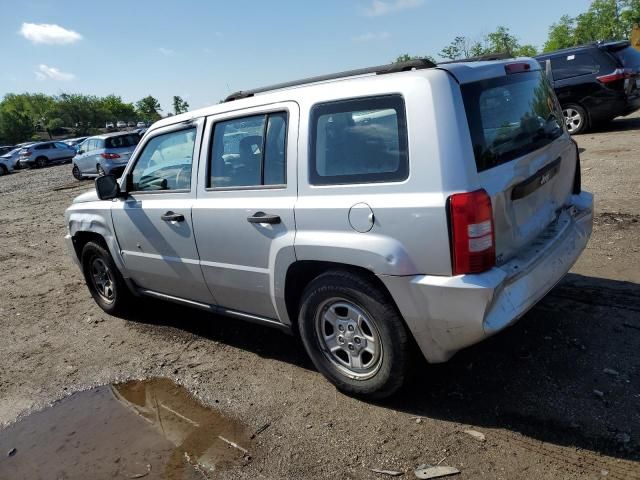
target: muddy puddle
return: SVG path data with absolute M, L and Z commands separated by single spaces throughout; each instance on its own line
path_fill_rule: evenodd
M 251 457 L 251 441 L 246 427 L 197 402 L 186 390 L 167 379 L 160 378 L 99 387 L 73 395 L 56 403 L 51 407 L 28 416 L 0 432 L 0 479 L 53 479 L 122 478 L 169 479 L 184 480 L 214 478 L 217 471 L 248 463 Z

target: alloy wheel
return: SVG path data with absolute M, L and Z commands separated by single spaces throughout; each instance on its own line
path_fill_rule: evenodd
M 93 286 L 96 292 L 105 302 L 112 303 L 115 299 L 114 279 L 111 271 L 103 259 L 99 257 L 95 257 L 90 264 L 90 273 Z
M 584 120 L 580 112 L 575 109 L 571 108 L 563 109 L 563 114 L 567 128 L 570 134 L 580 130 L 583 126 Z
M 383 357 L 383 347 L 380 334 L 373 318 L 361 308 L 350 301 L 342 298 L 333 298 L 326 301 L 318 308 L 315 320 L 315 331 L 322 352 L 326 359 L 338 369 L 349 377 L 363 380 L 374 376 L 381 366 Z

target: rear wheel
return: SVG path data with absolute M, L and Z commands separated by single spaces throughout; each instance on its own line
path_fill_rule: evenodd
M 47 162 L 47 158 L 42 156 L 35 159 L 35 166 L 38 168 L 42 168 L 46 166 Z
M 570 104 L 563 107 L 563 114 L 567 128 L 570 134 L 579 134 L 585 131 L 588 127 L 588 118 L 585 109 L 579 105 L 574 104 Z
M 131 293 L 128 289 L 109 252 L 100 244 L 93 242 L 88 242 L 83 248 L 81 256 L 81 260 L 83 271 L 87 285 L 92 296 L 97 304 L 106 312 L 113 315 L 125 313 L 131 306 Z
M 303 294 L 299 316 L 300 333 L 306 350 L 317 369 L 339 389 L 349 394 L 380 398 L 390 396 L 403 384 L 409 361 L 409 337 L 405 326 L 395 306 L 385 291 L 363 277 L 349 272 L 332 271 L 319 276 L 308 285 Z
M 84 178 L 77 165 L 74 165 L 72 169 L 72 174 L 75 179 L 79 180 L 83 180 L 83 178 Z
M 9 172 L 8 168 L 4 165 L 0 165 L 0 176 L 9 174 Z

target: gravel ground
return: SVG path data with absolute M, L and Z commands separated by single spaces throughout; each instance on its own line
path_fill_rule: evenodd
M 578 479 L 597 478 L 640 479 L 640 179 L 640 116 L 617 120 L 600 131 L 577 137 L 582 152 L 583 186 L 597 195 L 597 214 L 592 241 L 570 275 L 515 326 L 481 344 L 459 353 L 447 365 L 417 365 L 414 380 L 394 398 L 380 403 L 367 403 L 340 394 L 314 370 L 299 341 L 277 331 L 158 302 L 146 302 L 140 314 L 124 319 L 107 316 L 93 302 L 79 273 L 65 252 L 63 212 L 74 196 L 93 186 L 90 182 L 74 182 L 68 165 L 21 172 L 0 179 L 0 319 L 4 334 L 0 338 L 0 424 L 8 424 L 65 396 L 95 386 L 134 378 L 169 377 L 206 403 L 255 430 L 269 424 L 256 438 L 251 462 L 216 474 L 211 478 L 344 478 L 355 479 L 386 478 L 369 469 L 406 471 L 404 478 L 414 478 L 412 470 L 422 463 L 454 466 L 462 472 L 457 478 Z M 486 436 L 484 443 L 463 432 L 470 428 Z

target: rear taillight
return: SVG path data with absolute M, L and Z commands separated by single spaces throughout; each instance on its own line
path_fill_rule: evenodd
M 606 84 L 613 82 L 630 78 L 633 70 L 629 69 L 618 68 L 609 74 L 596 77 L 599 82 Z
M 102 158 L 112 160 L 110 159 L 115 159 L 120 158 L 120 155 L 113 153 L 102 153 L 100 154 Z
M 488 270 L 495 265 L 495 248 L 491 199 L 485 190 L 478 190 L 473 192 L 456 194 L 449 196 L 453 271 L 454 275 L 478 273 Z
M 32 152 L 30 151 L 25 151 L 21 153 L 21 156 L 31 156 L 32 154 Z

